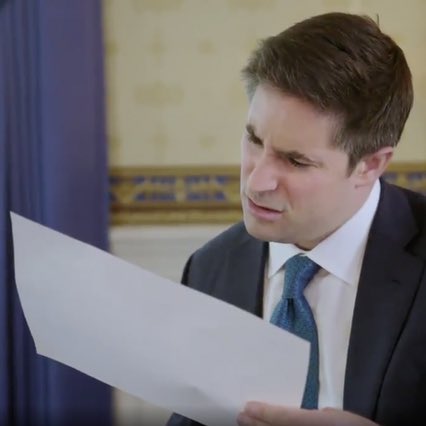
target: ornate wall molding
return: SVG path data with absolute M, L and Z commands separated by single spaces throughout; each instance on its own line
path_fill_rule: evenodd
M 133 224 L 207 224 L 230 223 L 236 222 L 242 218 L 239 194 L 239 166 L 203 166 L 193 167 L 174 166 L 172 167 L 115 167 L 110 170 L 110 189 L 111 221 L 112 225 Z M 384 176 L 387 181 L 426 194 L 426 162 L 422 163 L 396 163 L 391 165 Z

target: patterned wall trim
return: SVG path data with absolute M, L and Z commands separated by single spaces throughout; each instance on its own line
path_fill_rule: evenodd
M 239 194 L 239 166 L 209 166 L 189 167 L 175 166 L 165 167 L 111 168 L 110 173 L 110 189 L 111 221 L 112 225 L 135 224 L 207 224 L 230 223 L 236 222 L 242 218 Z M 385 175 L 386 180 L 401 186 L 426 194 L 426 163 L 396 163 L 391 165 Z

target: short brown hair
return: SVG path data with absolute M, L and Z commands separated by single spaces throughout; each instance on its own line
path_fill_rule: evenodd
M 270 84 L 285 93 L 307 101 L 323 112 L 331 113 L 338 117 L 339 124 L 333 144 L 343 149 L 349 155 L 349 168 L 353 168 L 364 155 L 372 153 L 385 146 L 396 146 L 399 140 L 413 103 L 413 93 L 411 73 L 402 50 L 388 35 L 384 34 L 373 20 L 364 16 L 342 13 L 329 13 L 313 17 L 297 23 L 279 34 L 261 41 L 259 46 L 252 54 L 242 74 L 250 98 L 259 84 Z

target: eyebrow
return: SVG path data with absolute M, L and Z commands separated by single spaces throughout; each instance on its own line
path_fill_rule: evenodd
M 285 151 L 281 150 L 274 150 L 281 156 L 287 158 L 291 158 L 297 160 L 301 160 L 312 165 L 320 165 L 321 163 L 320 161 L 316 161 L 308 157 L 302 153 L 296 150 Z M 246 131 L 254 141 L 262 144 L 263 142 L 261 138 L 257 136 L 255 128 L 252 124 L 246 124 Z

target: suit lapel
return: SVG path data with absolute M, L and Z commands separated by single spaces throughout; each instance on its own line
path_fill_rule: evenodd
M 263 287 L 264 269 L 267 253 L 267 244 L 248 236 L 237 246 L 230 250 L 225 270 L 226 281 L 221 291 L 221 297 L 228 302 L 247 311 L 260 316 L 262 315 Z
M 422 261 L 404 249 L 417 231 L 407 200 L 399 190 L 382 183 L 382 191 L 380 203 L 372 227 L 364 258 L 353 315 L 351 334 L 348 351 L 344 396 L 344 409 L 370 417 L 374 415 L 385 374 L 414 297 L 422 269 Z

